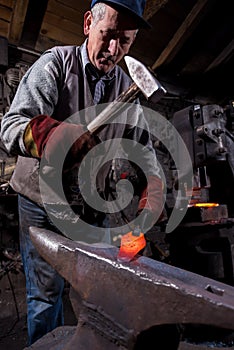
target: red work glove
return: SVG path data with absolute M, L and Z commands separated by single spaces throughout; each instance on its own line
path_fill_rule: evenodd
M 152 227 L 157 221 L 161 215 L 163 210 L 164 204 L 163 187 L 163 183 L 161 179 L 156 176 L 152 175 L 148 177 L 148 181 L 147 185 L 143 190 L 140 196 L 137 213 L 139 221 L 139 225 L 142 232 L 144 233 Z
M 78 163 L 80 163 L 83 158 L 88 152 L 92 148 L 99 143 L 99 139 L 88 131 L 85 131 L 84 126 L 64 122 L 60 122 L 46 115 L 39 115 L 30 121 L 24 133 L 24 142 L 27 150 L 30 155 L 37 158 L 42 158 L 43 155 L 50 165 L 56 167 L 60 159 L 65 160 L 64 166 L 64 170 L 71 168 Z

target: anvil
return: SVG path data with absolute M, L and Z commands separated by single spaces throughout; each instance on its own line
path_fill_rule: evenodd
M 30 235 L 33 243 L 42 257 L 58 271 L 71 285 L 73 297 L 71 299 L 74 311 L 78 320 L 76 331 L 64 350 L 71 350 L 75 349 L 84 350 L 99 350 L 136 349 L 136 345 L 141 334 L 153 327 L 165 325 L 192 324 L 207 325 L 225 329 L 234 330 L 234 288 L 228 285 L 170 265 L 142 256 L 138 256 L 130 262 L 121 262 L 117 260 L 119 248 L 102 244 L 89 245 L 85 243 L 74 241 L 48 230 L 30 227 Z M 174 346 L 169 349 L 177 349 L 178 343 L 175 338 Z M 154 344 L 158 345 L 156 337 Z

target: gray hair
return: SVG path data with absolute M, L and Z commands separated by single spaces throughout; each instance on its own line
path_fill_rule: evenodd
M 103 3 L 97 3 L 91 10 L 92 15 L 93 19 L 93 25 L 95 26 L 99 21 L 103 20 L 103 19 L 105 15 L 106 9 L 106 5 Z
M 106 4 L 101 2 L 96 4 L 95 4 L 93 8 L 91 10 L 92 15 L 93 19 L 93 26 L 95 26 L 99 21 L 103 20 L 106 12 Z M 136 28 L 135 36 L 136 36 L 139 30 L 137 29 Z

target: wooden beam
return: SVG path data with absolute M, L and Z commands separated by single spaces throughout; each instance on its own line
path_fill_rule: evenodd
M 9 30 L 9 23 L 0 19 L 0 36 L 5 37 L 3 38 L 7 38 L 7 34 Z
M 66 45 L 80 45 L 84 40 L 84 36 L 82 31 L 81 31 L 77 33 L 67 32 L 69 31 L 64 30 L 64 28 L 60 28 L 49 23 L 43 22 L 43 27 L 41 31 L 41 35 L 43 35 L 50 39 L 52 39 L 56 41 L 60 41 L 62 38 L 62 42 Z
M 168 1 L 169 0 L 147 0 L 145 9 L 144 13 L 144 17 L 147 21 L 148 20 L 156 14 L 161 8 L 165 6 Z
M 204 10 L 210 0 L 198 0 L 197 2 L 182 24 L 176 32 L 166 47 L 152 66 L 153 71 L 154 70 L 163 64 L 168 63 L 173 59 L 187 39 L 192 33 L 196 27 L 196 26 L 201 20 L 205 13 Z
M 62 4 L 72 9 L 78 9 L 76 10 L 82 9 L 84 8 L 83 12 L 84 12 L 90 9 L 91 1 L 77 0 L 56 0 L 57 2 Z
M 23 28 L 25 18 L 27 10 L 29 0 L 18 0 L 14 2 L 14 4 L 13 11 L 9 29 L 9 33 L 8 37 L 9 43 L 14 44 L 18 44 L 20 40 Z
M 48 24 L 52 26 L 57 27 L 59 31 L 63 30 L 78 35 L 83 35 L 83 22 L 73 22 L 60 15 L 61 16 L 58 16 L 51 12 L 47 11 L 44 17 L 43 23 L 41 29 L 41 33 L 45 32 L 46 29 L 44 28 L 46 24 Z
M 12 14 L 12 12 L 11 8 L 4 6 L 3 7 L 0 3 L 0 19 L 5 21 L 10 22 Z
M 83 0 L 81 5 L 78 1 L 77 4 L 77 8 L 72 8 L 61 2 L 56 0 L 49 0 L 47 8 L 47 12 L 49 12 L 55 15 L 71 21 L 75 23 L 81 23 L 82 26 L 83 24 L 84 12 L 87 10 L 84 8 L 84 4 Z
M 3 37 L 8 39 L 9 30 L 11 17 L 12 17 L 12 8 L 9 8 L 11 7 L 5 5 L 5 3 L 0 2 L 0 36 L 4 36 Z M 1 52 L 0 54 L 1 56 Z
M 34 49 L 38 38 L 43 20 L 47 7 L 48 0 L 43 0 L 37 1 L 33 0 L 29 0 L 23 28 L 20 43 L 23 47 L 28 47 L 26 48 Z
M 14 4 L 15 0 L 0 0 L 0 5 L 7 7 L 12 9 Z
M 205 71 L 206 72 L 207 72 L 215 68 L 221 64 L 226 60 L 227 60 L 229 56 L 233 55 L 234 49 L 234 41 L 233 39 L 222 52 L 216 58 L 207 68 Z

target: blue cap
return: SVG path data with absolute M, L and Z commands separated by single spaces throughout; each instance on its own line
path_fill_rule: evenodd
M 113 7 L 119 10 L 125 11 L 127 13 L 131 16 L 134 16 L 138 28 L 151 28 L 151 26 L 143 17 L 143 16 L 146 0 L 92 0 L 91 7 L 91 8 L 97 3 L 101 2 Z

